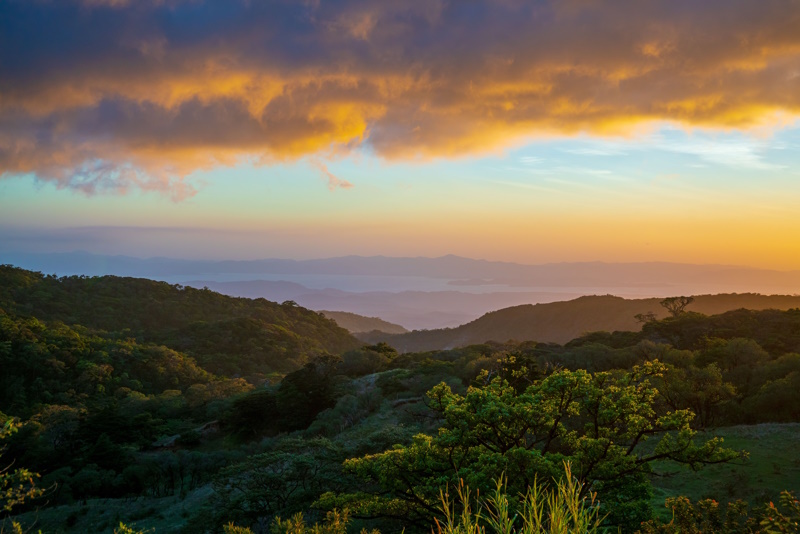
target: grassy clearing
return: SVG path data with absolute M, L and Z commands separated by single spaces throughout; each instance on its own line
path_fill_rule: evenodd
M 789 490 L 800 494 L 800 423 L 787 423 L 729 427 L 708 432 L 701 437 L 718 436 L 724 438 L 726 447 L 747 450 L 750 455 L 748 460 L 735 464 L 713 465 L 696 472 L 686 469 L 668 469 L 665 463 L 656 467 L 664 475 L 652 478 L 656 493 L 653 504 L 657 512 L 664 509 L 664 499 L 671 496 L 684 495 L 693 499 L 711 498 L 720 501 L 743 499 L 753 504 L 777 499 L 781 490 Z

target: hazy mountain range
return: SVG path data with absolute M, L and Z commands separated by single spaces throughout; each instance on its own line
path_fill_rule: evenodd
M 225 294 L 278 301 L 293 300 L 309 309 L 342 311 L 382 319 L 409 329 L 426 329 L 459 326 L 494 310 L 525 304 L 537 304 L 568 300 L 584 295 L 611 294 L 634 298 L 697 294 L 754 292 L 766 294 L 794 294 L 800 292 L 800 271 L 777 271 L 734 266 L 681 264 L 661 262 L 641 263 L 607 263 L 597 262 L 532 265 L 471 259 L 451 255 L 435 258 L 409 258 L 352 256 L 311 260 L 270 259 L 235 261 L 211 261 L 159 258 L 142 259 L 125 256 L 105 256 L 80 252 L 61 254 L 0 253 L 0 262 L 58 275 L 112 275 L 142 277 L 198 287 L 206 287 Z
M 562 344 L 589 332 L 638 331 L 642 325 L 634 315 L 652 312 L 659 318 L 664 318 L 669 314 L 659 303 L 661 298 L 627 299 L 608 295 L 604 296 L 584 296 L 570 301 L 512 307 L 489 313 L 472 322 L 454 328 L 420 331 L 394 335 L 375 332 L 357 337 L 372 344 L 383 340 L 402 352 L 414 352 L 455 348 L 490 341 L 504 342 L 512 340 L 519 342 L 526 341 L 553 342 Z M 686 310 L 711 315 L 744 308 L 751 310 L 800 308 L 800 296 L 767 296 L 755 294 L 698 295 Z
M 226 295 L 253 298 L 263 298 L 276 301 L 292 300 L 309 309 L 345 311 L 367 317 L 377 317 L 409 329 L 441 328 L 461 325 L 478 317 L 489 311 L 522 304 L 549 302 L 574 298 L 575 293 L 511 292 L 474 293 L 455 291 L 401 291 L 397 292 L 381 291 L 355 292 L 332 289 L 314 290 L 292 282 L 251 281 L 235 282 L 190 281 L 185 284 L 195 287 L 207 287 L 212 290 Z

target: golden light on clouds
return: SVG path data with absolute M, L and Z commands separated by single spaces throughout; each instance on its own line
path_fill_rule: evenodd
M 159 189 L 180 199 L 193 192 L 182 180 L 193 171 L 247 160 L 266 163 L 309 156 L 322 158 L 366 148 L 385 158 L 409 159 L 464 156 L 502 149 L 529 137 L 560 135 L 630 135 L 647 123 L 669 121 L 691 127 L 748 129 L 800 114 L 800 1 L 619 2 L 615 0 L 530 2 L 367 2 L 354 0 L 332 5 L 322 2 L 127 2 L 123 0 L 72 2 L 8 2 L 0 64 L 0 172 L 6 175 L 31 173 L 64 187 L 93 190 Z

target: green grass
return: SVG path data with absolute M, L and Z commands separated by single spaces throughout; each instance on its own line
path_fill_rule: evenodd
M 724 438 L 725 447 L 749 451 L 749 458 L 741 462 L 708 466 L 698 472 L 661 464 L 656 470 L 666 475 L 653 477 L 656 494 L 652 503 L 657 511 L 664 510 L 664 499 L 671 496 L 684 495 L 693 499 L 711 498 L 723 502 L 742 498 L 753 504 L 777 499 L 781 490 L 789 490 L 800 494 L 800 423 L 784 424 L 765 424 L 724 428 L 704 433 L 701 437 L 718 436 Z

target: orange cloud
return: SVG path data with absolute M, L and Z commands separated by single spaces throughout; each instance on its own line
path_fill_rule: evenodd
M 86 0 L 82 2 L 6 2 L 0 29 L 5 45 L 0 48 L 0 174 L 29 174 L 88 192 L 137 188 L 159 190 L 181 199 L 193 192 L 184 179 L 194 171 L 246 160 L 265 163 L 308 156 L 319 158 L 367 147 L 385 158 L 451 157 L 497 150 L 531 137 L 585 133 L 597 135 L 628 134 L 650 123 L 664 121 L 710 128 L 752 128 L 798 115 L 800 103 L 800 4 L 782 1 L 711 0 L 703 3 L 556 0 L 536 3 L 515 1 L 458 3 L 346 0 L 335 5 L 318 2 L 130 2 L 123 0 Z

